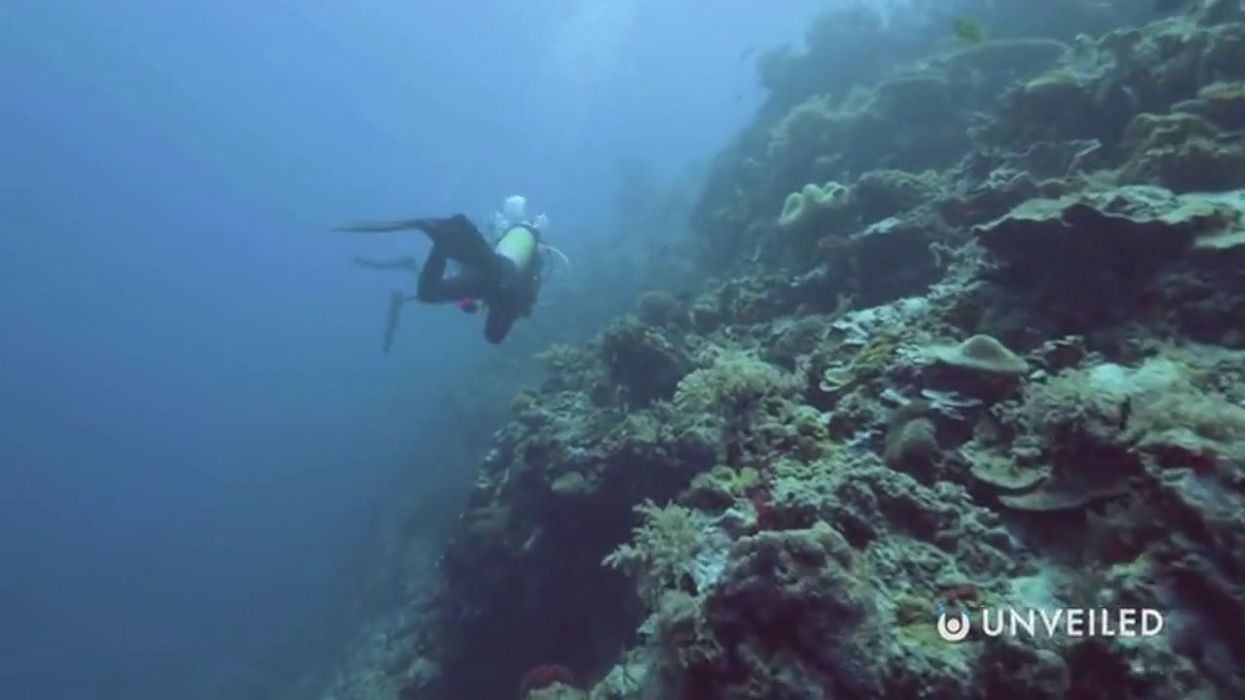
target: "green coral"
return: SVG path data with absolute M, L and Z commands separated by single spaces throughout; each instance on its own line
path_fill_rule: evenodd
M 687 570 L 686 564 L 695 554 L 702 538 L 702 517 L 694 510 L 673 503 L 661 508 L 649 499 L 635 508 L 643 521 L 633 531 L 631 543 L 622 544 L 603 560 L 603 565 L 619 570 L 635 580 L 639 594 L 650 606 L 655 606 L 664 591 L 677 587 L 681 578 Z
M 1184 436 L 1225 446 L 1245 439 L 1245 410 L 1216 393 L 1200 390 L 1189 378 L 1189 369 L 1165 357 L 1154 357 L 1135 369 L 1113 364 L 1103 364 L 1089 369 L 1069 370 L 1027 390 L 1023 411 L 1029 425 L 1054 441 L 1071 434 L 1088 435 L 1122 444 L 1142 444 Z
M 721 511 L 731 506 L 739 499 L 745 496 L 761 483 L 761 474 L 755 467 L 743 467 L 736 469 L 723 465 L 719 465 L 711 470 L 697 475 L 692 481 L 688 488 L 680 497 L 681 502 L 705 511 Z
M 817 459 L 832 451 L 826 415 L 810 405 L 790 403 L 782 406 L 780 410 L 758 416 L 751 427 L 752 442 L 765 446 L 767 453 L 788 455 L 804 459 Z
M 1000 497 L 1000 503 L 1017 510 L 1044 511 L 1075 509 L 1128 492 L 1127 481 L 1151 462 L 1181 466 L 1229 459 L 1245 446 L 1245 410 L 1212 391 L 1201 390 L 1190 381 L 1188 369 L 1169 359 L 1156 356 L 1136 369 L 1106 363 L 1089 369 L 1069 370 L 1025 390 L 1025 401 L 1020 410 L 1024 423 L 1051 445 L 1053 467 L 1048 480 L 1030 492 Z M 1093 469 L 1084 468 L 1083 451 L 1093 449 L 1097 457 Z
M 733 477 L 728 484 L 728 490 L 732 493 L 741 496 L 745 494 L 759 484 L 761 480 L 759 471 L 751 467 L 744 467 L 733 471 Z
M 717 354 L 710 365 L 691 372 L 680 381 L 674 395 L 674 404 L 682 412 L 690 414 L 718 414 L 735 412 L 758 404 L 768 399 L 792 397 L 799 388 L 798 379 L 748 352 L 727 349 Z
M 651 620 L 653 631 L 652 645 L 654 649 L 661 683 L 668 686 L 677 684 L 679 678 L 687 669 L 710 663 L 722 653 L 720 644 L 705 627 L 702 611 L 703 599 L 681 591 L 667 591 L 663 595 Z
M 899 340 L 891 335 L 883 334 L 873 338 L 867 343 L 846 363 L 829 366 L 823 370 L 819 388 L 826 393 L 840 393 L 845 392 L 863 383 L 873 380 L 885 372 L 899 347 Z

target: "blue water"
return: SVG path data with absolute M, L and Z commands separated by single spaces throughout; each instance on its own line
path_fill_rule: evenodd
M 506 195 L 520 192 L 554 220 L 550 236 L 575 258 L 621 228 L 613 201 L 620 162 L 630 159 L 666 175 L 719 149 L 758 105 L 752 50 L 795 38 L 822 1 L 684 3 L 631 0 L 266 2 L 10 0 L 0 4 L 0 425 L 0 698 L 219 698 L 219 687 L 251 669 L 253 660 L 338 606 L 342 575 L 366 536 L 377 501 L 392 484 L 445 467 L 422 459 L 436 445 L 439 395 L 484 356 L 507 353 L 482 343 L 478 320 L 444 308 L 409 309 L 394 353 L 379 353 L 387 293 L 414 280 L 357 269 L 351 255 L 423 254 L 427 244 L 415 238 L 358 240 L 326 233 L 341 220 L 466 213 L 482 221 Z

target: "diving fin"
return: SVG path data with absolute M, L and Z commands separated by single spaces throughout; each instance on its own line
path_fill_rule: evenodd
M 398 325 L 401 310 L 404 304 L 404 297 L 401 291 L 392 291 L 390 297 L 390 301 L 387 324 L 383 345 L 383 353 L 388 354 L 392 346 Z
M 395 269 L 408 270 L 417 274 L 420 270 L 420 263 L 414 258 L 403 258 L 388 260 L 377 260 L 360 257 L 354 257 L 355 264 L 365 268 L 381 270 Z
M 358 222 L 337 226 L 330 230 L 336 232 L 369 233 L 382 233 L 415 230 L 421 229 L 420 224 L 427 220 L 418 219 L 414 220 L 379 221 Z

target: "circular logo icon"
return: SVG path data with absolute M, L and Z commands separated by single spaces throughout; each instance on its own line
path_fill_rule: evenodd
M 939 636 L 948 642 L 959 642 L 967 638 L 970 630 L 970 619 L 966 612 L 961 610 L 958 614 L 949 615 L 945 610 L 941 610 L 936 625 Z

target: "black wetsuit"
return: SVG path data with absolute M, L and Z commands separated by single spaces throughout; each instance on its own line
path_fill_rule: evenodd
M 433 240 L 433 248 L 420 272 L 416 298 L 423 302 L 437 303 L 450 301 L 479 300 L 487 307 L 484 335 L 493 345 L 502 342 L 517 319 L 530 314 L 536 302 L 541 280 L 541 256 L 534 250 L 526 269 L 519 269 L 511 259 L 499 254 L 468 218 L 460 214 L 447 218 L 414 220 L 411 226 L 425 232 Z M 446 260 L 456 260 L 463 267 L 458 274 L 446 277 Z M 525 226 L 539 242 L 539 230 Z

